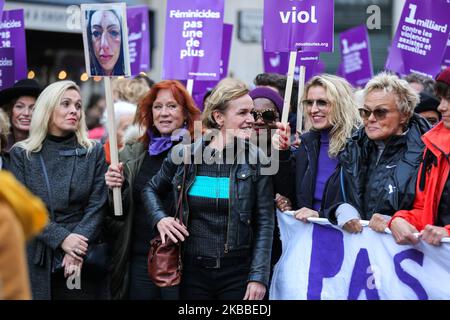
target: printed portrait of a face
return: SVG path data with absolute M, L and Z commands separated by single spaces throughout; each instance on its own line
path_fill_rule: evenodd
M 85 19 L 84 31 L 85 35 L 85 47 L 87 44 L 87 53 L 86 57 L 88 70 L 91 76 L 121 76 L 128 75 L 127 62 L 129 66 L 128 53 L 126 26 L 124 24 L 122 11 L 111 8 L 103 8 L 98 10 L 87 10 L 83 12 Z

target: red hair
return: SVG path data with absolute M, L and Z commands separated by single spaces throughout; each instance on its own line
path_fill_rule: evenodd
M 193 138 L 194 126 L 194 122 L 200 119 L 201 112 L 197 107 L 193 99 L 183 85 L 179 81 L 173 80 L 164 80 L 152 86 L 148 93 L 142 98 L 138 106 L 136 121 L 140 127 L 145 129 L 144 133 L 138 140 L 147 144 L 151 143 L 147 132 L 150 127 L 155 133 L 159 133 L 153 125 L 154 124 L 152 110 L 153 104 L 160 90 L 169 89 L 177 102 L 182 106 L 184 114 L 186 117 L 186 127 Z

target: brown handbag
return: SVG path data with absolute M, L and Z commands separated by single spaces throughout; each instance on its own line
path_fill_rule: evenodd
M 151 240 L 150 245 L 151 245 L 148 256 L 148 273 L 150 278 L 155 285 L 159 287 L 166 287 L 178 285 L 180 283 L 182 271 L 181 248 L 180 242 L 174 243 L 168 236 L 164 245 L 159 234 Z M 175 217 L 177 219 L 182 223 L 182 202 L 187 166 L 185 166 L 183 176 L 179 199 L 176 210 Z

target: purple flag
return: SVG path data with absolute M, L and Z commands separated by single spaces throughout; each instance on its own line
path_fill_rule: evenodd
M 226 77 L 228 73 L 229 60 L 230 54 L 233 26 L 232 24 L 223 24 L 223 31 L 222 48 L 220 66 L 220 80 Z M 219 81 L 194 81 L 193 91 L 192 95 L 199 109 L 203 110 L 203 99 L 206 92 L 213 89 Z
M 368 33 L 365 24 L 348 30 L 340 34 L 341 62 L 343 75 L 354 87 L 363 87 L 373 76 L 373 72 Z
M 300 66 L 305 66 L 305 81 L 307 81 L 314 76 L 318 74 L 323 73 L 324 69 L 324 64 L 319 58 L 319 53 L 309 52 L 298 52 L 297 55 L 296 67 L 294 73 L 294 79 L 298 81 Z M 289 57 L 289 53 L 285 52 L 264 52 L 264 72 L 269 73 L 276 73 L 286 75 L 288 71 Z
M 14 52 L 14 48 L 0 48 L 0 90 L 14 86 L 15 80 L 15 73 Z
M 411 73 L 416 73 L 433 78 L 440 70 L 441 65 L 450 31 L 449 22 L 450 6 L 450 2 L 446 0 L 423 1 L 419 0 L 406 0 L 395 36 L 390 49 L 385 68 L 399 73 L 403 75 Z
M 223 27 L 223 16 L 224 4 L 223 0 L 197 0 L 193 1 L 179 0 L 168 0 L 167 4 L 164 53 L 163 64 L 163 79 L 170 79 L 218 80 L 220 76 L 220 70 L 221 46 Z
M 149 27 L 148 6 L 136 6 L 134 7 L 127 7 L 128 40 L 129 46 L 129 53 L 131 69 L 131 75 L 136 75 L 142 72 L 147 72 L 150 68 L 150 58 Z
M 450 67 L 450 38 L 447 43 L 447 46 L 442 65 L 445 67 Z
M 263 27 L 264 51 L 271 52 L 287 52 L 296 50 L 318 52 L 329 52 L 333 51 L 334 22 L 334 0 L 305 0 L 301 1 L 283 0 L 264 0 L 264 20 Z
M 18 9 L 14 10 L 3 11 L 2 18 L 0 25 L 0 46 L 4 48 L 14 48 L 15 81 L 26 78 L 27 76 L 27 67 L 26 44 L 25 37 L 24 14 L 24 9 Z

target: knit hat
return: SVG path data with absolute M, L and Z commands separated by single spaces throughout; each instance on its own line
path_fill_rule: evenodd
M 438 99 L 424 92 L 420 92 L 420 102 L 416 107 L 414 111 L 417 113 L 419 113 L 427 111 L 434 111 L 438 113 L 440 119 L 440 114 L 437 109 L 440 103 Z
M 274 103 L 278 110 L 281 115 L 282 112 L 284 100 L 275 90 L 265 87 L 256 87 L 256 88 L 250 91 L 249 93 L 250 97 L 254 100 L 257 98 L 264 98 L 268 99 Z
M 450 86 L 450 67 L 448 67 L 445 69 L 436 77 L 436 81 L 440 81 L 445 83 Z

